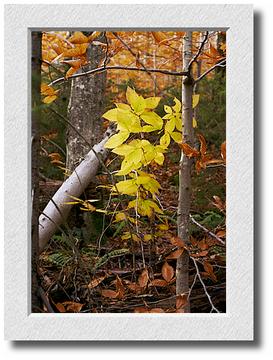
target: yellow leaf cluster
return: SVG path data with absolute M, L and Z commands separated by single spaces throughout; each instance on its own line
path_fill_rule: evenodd
M 48 104 L 52 102 L 57 98 L 57 93 L 58 95 L 59 90 L 56 90 L 52 87 L 44 83 L 42 83 L 41 86 L 41 95 L 44 96 L 45 96 L 42 101 L 44 102 L 42 103 Z

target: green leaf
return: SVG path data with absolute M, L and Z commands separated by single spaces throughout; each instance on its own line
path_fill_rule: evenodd
M 122 144 L 125 140 L 126 141 L 130 134 L 130 133 L 126 131 L 122 132 L 122 131 L 117 134 L 113 135 L 105 144 L 104 147 L 107 148 L 115 148 Z
M 155 109 L 158 105 L 160 101 L 161 98 L 159 97 L 150 97 L 145 99 L 145 108 L 151 109 Z

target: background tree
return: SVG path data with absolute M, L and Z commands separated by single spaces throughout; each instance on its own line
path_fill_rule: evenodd
M 101 115 L 104 111 L 105 102 L 106 72 L 102 72 L 91 76 L 79 77 L 72 80 L 71 86 L 71 90 L 68 109 L 68 119 L 70 124 L 73 124 L 73 127 L 68 125 L 67 130 L 67 152 L 66 167 L 71 173 L 78 164 L 80 159 L 84 158 L 91 147 L 101 141 L 104 132 Z M 102 34 L 97 38 L 95 43 L 90 43 L 86 52 L 86 57 L 87 65 L 83 66 L 77 71 L 83 73 L 96 68 L 102 65 L 105 58 L 105 51 L 106 41 L 105 35 Z M 74 126 L 77 130 L 77 133 L 73 128 Z M 88 33 L 86 35 L 88 36 L 93 35 Z

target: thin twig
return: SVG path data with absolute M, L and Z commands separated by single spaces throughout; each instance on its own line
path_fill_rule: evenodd
M 226 59 L 223 59 L 222 61 L 216 64 L 203 73 L 202 75 L 195 80 L 195 84 L 196 83 L 200 81 L 207 75 L 212 71 L 218 67 L 225 67 L 226 65 Z
M 191 68 L 193 63 L 197 60 L 198 56 L 200 55 L 203 48 L 208 38 L 208 36 L 209 32 L 207 31 L 201 44 L 197 52 L 191 60 L 188 66 L 188 70 L 189 72 Z
M 198 222 L 194 219 L 192 215 L 190 215 L 190 220 L 196 225 L 211 236 L 212 237 L 216 239 L 218 241 L 223 245 L 225 245 L 225 243 L 222 239 L 212 232 Z
M 216 312 L 219 313 L 221 312 L 214 306 L 214 305 L 209 294 L 208 294 L 206 286 L 203 281 L 199 271 L 199 269 L 196 261 L 197 260 L 192 257 L 191 258 L 194 263 L 196 270 L 197 275 L 200 282 L 201 283 L 205 293 L 207 297 L 212 309 L 211 310 Z

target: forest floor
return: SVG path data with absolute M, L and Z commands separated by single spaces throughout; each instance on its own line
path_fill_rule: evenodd
M 41 312 L 121 313 L 132 312 L 179 312 L 175 290 L 175 272 L 176 260 L 183 250 L 177 237 L 176 220 L 176 213 L 178 197 L 178 155 L 175 151 L 167 157 L 163 167 L 154 168 L 153 171 L 161 185 L 160 202 L 166 216 L 165 223 L 157 223 L 156 218 L 141 224 L 147 234 L 151 234 L 151 240 L 131 243 L 121 238 L 122 230 L 118 224 L 113 224 L 101 237 L 101 223 L 95 223 L 99 230 L 92 242 L 85 240 L 80 224 L 74 223 L 68 241 L 60 234 L 56 234 L 40 256 L 40 279 L 44 302 Z M 204 313 L 217 311 L 226 312 L 226 258 L 224 242 L 225 238 L 225 167 L 218 166 L 209 168 L 197 175 L 193 171 L 192 206 L 191 246 L 187 250 L 190 254 L 190 291 L 189 298 L 192 312 Z M 48 201 L 60 184 L 60 182 L 43 182 L 41 186 L 43 203 Z

